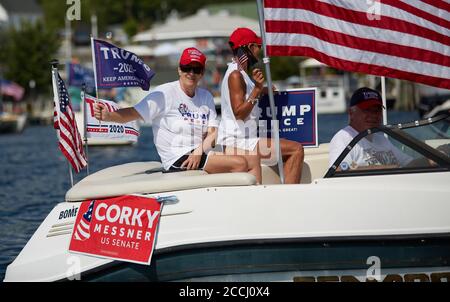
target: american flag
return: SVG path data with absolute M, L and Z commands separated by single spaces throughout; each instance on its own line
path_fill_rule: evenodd
M 247 53 L 243 52 L 239 55 L 238 60 L 238 64 L 239 70 L 244 70 L 243 65 L 244 67 L 248 60 L 248 58 Z
M 450 89 L 450 2 L 446 0 L 325 0 L 264 0 L 264 10 L 265 26 L 268 53 L 272 56 L 304 56 L 314 58 L 332 67 L 349 71 L 409 80 L 443 88 Z
M 84 153 L 81 137 L 76 124 L 74 113 L 72 110 L 70 99 L 66 88 L 64 82 L 57 71 L 53 71 L 53 78 L 54 100 L 54 128 L 56 129 L 59 142 L 59 148 L 70 163 L 77 174 L 88 164 Z
M 92 218 L 92 213 L 94 208 L 95 200 L 92 200 L 90 204 L 88 210 L 82 216 L 74 233 L 74 236 L 76 240 L 83 241 L 90 238 L 90 225 Z
M 25 91 L 25 89 L 19 85 L 13 82 L 5 80 L 0 79 L 0 94 L 13 97 L 15 101 L 19 101 L 23 98 Z

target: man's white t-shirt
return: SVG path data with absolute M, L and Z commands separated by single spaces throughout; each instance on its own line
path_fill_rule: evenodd
M 352 149 L 340 165 L 342 170 L 346 170 L 350 168 L 355 168 L 359 166 L 380 165 L 392 165 L 405 166 L 410 162 L 412 158 L 402 152 L 397 148 L 385 137 L 383 133 L 376 133 L 371 136 L 371 141 L 366 138 L 361 139 Z M 332 139 L 329 146 L 329 166 L 332 166 L 333 164 L 346 147 L 358 133 L 353 127 L 347 126 L 338 132 Z
M 212 95 L 206 90 L 201 88 L 197 88 L 194 97 L 187 96 L 181 88 L 179 81 L 176 81 L 158 86 L 134 107 L 145 122 L 152 122 L 152 127 L 154 139 L 154 143 L 160 156 L 164 169 L 168 170 L 172 164 L 182 156 L 196 148 L 202 143 L 204 135 L 207 134 L 208 127 L 218 127 L 217 115 Z

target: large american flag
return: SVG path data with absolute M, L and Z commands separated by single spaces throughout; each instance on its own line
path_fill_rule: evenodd
M 64 82 L 57 71 L 53 71 L 54 106 L 54 128 L 56 129 L 59 142 L 59 148 L 70 163 L 77 174 L 87 165 L 87 162 L 83 148 L 82 140 L 79 132 L 77 126 L 73 110 L 72 109 L 70 99 L 66 88 Z
M 301 56 L 312 57 L 332 67 L 349 71 L 409 80 L 443 88 L 450 89 L 450 2 L 446 0 L 310 0 L 306 1 L 294 0 L 264 0 L 265 29 L 269 56 Z

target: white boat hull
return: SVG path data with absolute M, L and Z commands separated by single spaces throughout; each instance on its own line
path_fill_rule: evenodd
M 165 206 L 162 215 L 155 256 L 166 251 L 199 245 L 218 243 L 239 245 L 239 242 L 257 241 L 296 240 L 313 241 L 321 238 L 330 241 L 334 238 L 373 238 L 387 236 L 444 236 L 450 234 L 450 226 L 448 197 L 450 193 L 450 173 L 438 173 L 397 175 L 365 177 L 353 177 L 347 183 L 341 179 L 319 179 L 308 185 L 277 185 L 238 187 L 214 187 L 162 193 L 157 196 L 175 196 L 179 199 L 178 203 Z M 45 220 L 13 263 L 7 269 L 5 281 L 54 281 L 70 278 L 76 270 L 81 274 L 113 263 L 113 260 L 69 254 L 68 247 L 75 216 L 62 218 L 67 211 L 74 213 L 81 203 L 65 203 L 58 204 Z M 395 188 L 389 185 L 393 183 L 397 184 Z

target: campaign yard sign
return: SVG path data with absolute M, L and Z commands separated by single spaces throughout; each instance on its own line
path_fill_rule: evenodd
M 70 252 L 135 263 L 149 265 L 151 261 L 151 257 L 154 249 L 163 203 L 156 200 L 156 199 L 133 195 L 127 195 L 119 197 L 97 200 L 91 200 L 83 202 L 78 212 L 71 239 L 69 249 Z
M 316 102 L 316 88 L 309 88 L 305 89 L 299 89 L 283 91 L 274 94 L 277 119 L 279 121 L 280 133 L 280 138 L 286 139 L 299 142 L 305 147 L 318 147 L 318 141 L 317 119 Z M 259 137 L 271 137 L 271 132 L 272 118 L 269 100 L 267 94 L 259 102 L 259 106 L 261 110 L 259 125 Z
M 93 56 L 95 60 L 95 65 L 97 84 L 97 88 L 130 87 L 140 87 L 144 90 L 148 91 L 150 86 L 150 81 L 156 73 L 136 55 L 133 53 L 104 41 L 92 38 Z
M 140 134 L 138 128 L 137 122 L 135 121 L 130 122 L 122 124 L 118 123 L 110 122 L 106 122 L 102 121 L 101 124 L 94 116 L 94 104 L 97 102 L 104 104 L 108 110 L 108 111 L 113 112 L 118 110 L 119 106 L 114 102 L 101 99 L 97 99 L 89 95 L 85 95 L 87 123 L 86 124 L 86 129 L 87 137 L 89 138 L 110 139 L 126 141 L 137 142 L 138 138 Z

